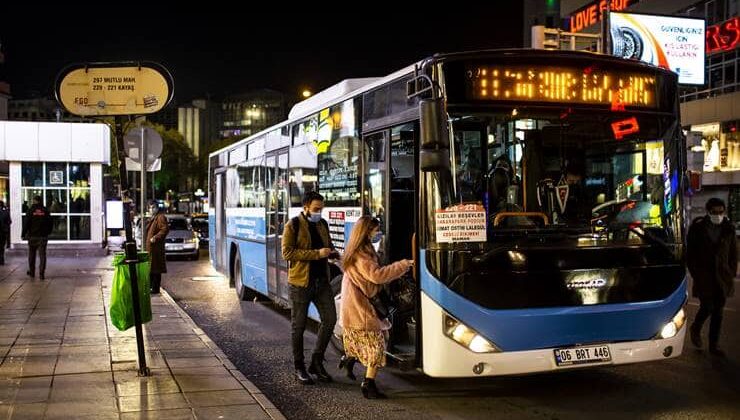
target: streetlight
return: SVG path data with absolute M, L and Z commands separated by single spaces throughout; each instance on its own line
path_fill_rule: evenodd
M 302 92 L 302 94 L 303 98 L 307 98 L 311 96 L 312 94 L 312 92 L 308 89 L 304 89 Z

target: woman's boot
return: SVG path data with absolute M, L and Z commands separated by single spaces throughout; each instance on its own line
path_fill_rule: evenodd
M 361 390 L 364 397 L 368 399 L 383 399 L 388 397 L 379 391 L 376 386 L 375 380 L 370 378 L 365 378 L 361 385 Z
M 353 381 L 357 379 L 353 372 L 353 368 L 357 360 L 353 357 L 348 357 L 345 355 L 343 355 L 340 360 L 339 365 L 339 369 L 346 369 L 346 376 Z

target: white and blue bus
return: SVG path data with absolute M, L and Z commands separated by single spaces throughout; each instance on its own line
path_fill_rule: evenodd
M 365 213 L 379 218 L 384 237 L 377 249 L 386 262 L 409 257 L 417 261 L 413 274 L 388 286 L 396 309 L 387 350 L 391 360 L 438 378 L 517 374 L 660 360 L 680 356 L 685 333 L 683 308 L 687 300 L 682 192 L 686 149 L 679 119 L 677 75 L 661 68 L 593 53 L 525 50 L 502 50 L 436 55 L 382 78 L 348 79 L 292 107 L 288 120 L 210 155 L 210 252 L 212 264 L 230 279 L 240 299 L 263 297 L 288 305 L 287 264 L 281 257 L 282 227 L 301 211 L 301 196 L 313 189 L 325 196 L 325 214 L 335 246 L 341 251 L 356 220 Z M 340 307 L 341 272 L 335 268 L 332 284 Z

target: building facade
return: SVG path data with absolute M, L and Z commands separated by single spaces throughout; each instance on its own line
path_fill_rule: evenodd
M 287 105 L 285 97 L 282 93 L 267 89 L 261 89 L 241 94 L 230 96 L 223 100 L 221 107 L 222 124 L 219 132 L 221 139 L 235 136 L 249 136 L 286 119 L 287 115 Z
M 730 218 L 740 227 L 740 115 L 740 47 L 740 21 L 738 17 L 739 0 L 609 0 L 610 7 L 617 11 L 704 19 L 706 23 L 705 81 L 703 85 L 682 85 L 681 90 L 681 101 L 680 108 L 682 125 L 687 136 L 689 165 L 692 172 L 692 187 L 687 193 L 687 208 L 690 219 L 703 215 L 705 202 L 712 197 L 719 197 L 727 203 Z M 542 5 L 554 3 L 548 0 L 530 1 L 533 5 L 525 7 L 526 25 L 525 31 L 538 21 L 541 26 L 547 19 L 561 22 L 558 27 L 566 37 L 568 33 L 599 34 L 604 32 L 604 24 L 601 11 L 606 7 L 607 0 L 559 0 L 559 18 L 551 19 L 551 9 Z
M 207 155 L 209 146 L 219 139 L 219 128 L 220 124 L 219 111 L 219 107 L 214 102 L 204 99 L 198 99 L 192 101 L 191 105 L 178 107 L 178 130 L 183 136 L 186 142 L 193 152 L 196 158 L 200 158 L 203 155 Z
M 27 246 L 21 235 L 25 214 L 34 196 L 39 196 L 51 213 L 53 221 L 53 230 L 49 238 L 49 248 L 101 248 L 104 240 L 103 187 L 103 165 L 110 164 L 110 128 L 103 124 L 58 123 L 0 121 L 0 160 L 8 164 L 8 196 L 12 222 L 11 229 L 11 243 L 13 247 L 23 248 Z

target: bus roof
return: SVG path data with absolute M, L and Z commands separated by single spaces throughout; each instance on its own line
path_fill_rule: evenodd
M 412 73 L 417 65 L 421 64 L 421 60 L 384 77 L 346 79 L 326 89 L 317 93 L 311 97 L 294 105 L 289 113 L 288 120 L 278 123 L 248 137 L 209 154 L 209 157 L 216 155 L 242 144 L 245 144 L 258 137 L 290 123 L 303 118 L 352 97 L 394 80 L 404 75 Z
M 301 115 L 308 113 L 313 110 L 324 108 L 338 98 L 346 95 L 380 79 L 380 77 L 371 77 L 369 78 L 362 78 L 346 79 L 294 105 L 291 109 L 288 116 L 289 120 Z

